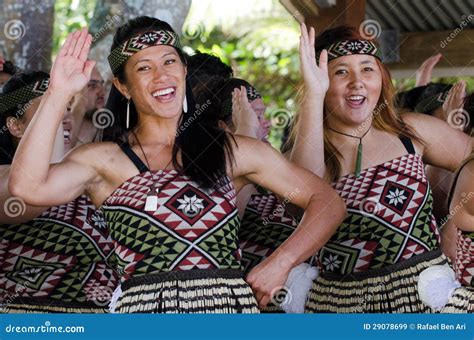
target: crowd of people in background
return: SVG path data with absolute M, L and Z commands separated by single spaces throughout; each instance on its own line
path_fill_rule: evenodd
M 354 313 L 474 313 L 474 154 L 473 149 L 474 93 L 467 93 L 464 80 L 454 84 L 432 83 L 432 71 L 442 57 L 440 53 L 426 60 L 417 71 L 415 88 L 396 94 L 388 67 L 383 63 L 379 46 L 348 25 L 328 29 L 316 36 L 314 29 L 301 24 L 300 59 L 302 86 L 288 138 L 281 151 L 273 148 L 267 138 L 271 127 L 262 94 L 251 83 L 239 78 L 218 56 L 199 52 L 186 56 L 174 28 L 158 18 L 138 17 L 117 29 L 107 60 L 113 75 L 108 90 L 94 60 L 87 59 L 93 39 L 85 28 L 70 34 L 59 51 L 49 74 L 38 70 L 19 70 L 13 62 L 0 58 L 0 214 L 0 313 Z M 110 111 L 112 124 L 101 126 L 97 117 Z

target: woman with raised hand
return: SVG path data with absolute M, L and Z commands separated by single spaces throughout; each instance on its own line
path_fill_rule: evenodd
M 186 67 L 177 35 L 168 24 L 155 18 L 139 17 L 119 28 L 115 36 L 109 60 L 114 76 L 115 105 L 110 105 L 123 132 L 121 141 L 96 143 L 74 149 L 60 164 L 50 165 L 46 162 L 51 152 L 54 132 L 60 121 L 61 112 L 73 94 L 86 84 L 94 65 L 86 59 L 92 39 L 85 29 L 69 35 L 53 65 L 50 86 L 15 155 L 10 186 L 12 192 L 30 204 L 51 205 L 66 202 L 82 192 L 88 193 L 97 207 L 101 207 L 115 245 L 115 253 L 122 282 L 121 291 L 117 290 L 113 307 L 119 312 L 197 312 L 214 313 L 258 312 L 257 305 L 264 306 L 270 301 L 272 293 L 283 285 L 290 270 L 315 252 L 329 239 L 345 213 L 342 201 L 332 189 L 315 175 L 290 163 L 264 143 L 239 136 L 233 137 L 218 128 L 218 121 L 205 119 L 208 115 L 196 114 L 190 89 L 186 84 Z M 283 196 L 299 188 L 299 193 L 293 196 L 293 203 L 307 210 L 299 227 L 283 245 L 248 275 L 247 280 L 255 293 L 242 278 L 237 235 L 239 223 L 234 194 L 248 182 L 255 182 Z M 27 172 L 27 176 L 19 174 L 22 170 Z
M 33 118 L 48 87 L 49 75 L 43 72 L 17 73 L 7 81 L 0 96 L 0 123 L 8 128 L 2 136 L 0 144 L 3 165 L 0 165 L 0 216 L 0 291 L 1 313 L 46 313 L 51 312 L 74 313 L 106 313 L 107 305 L 117 284 L 117 277 L 112 269 L 107 263 L 112 253 L 112 242 L 103 224 L 103 219 L 92 203 L 84 194 L 67 203 L 50 207 L 38 207 L 25 204 L 19 197 L 12 196 L 8 189 L 10 164 L 20 141 Z M 78 123 L 73 121 L 69 106 L 56 135 L 54 150 L 49 158 L 52 163 L 60 162 L 65 150 L 71 148 L 75 133 L 71 133 L 72 127 Z
M 472 140 L 463 133 L 450 128 L 442 121 L 418 114 L 405 114 L 402 118 L 397 114 L 392 103 L 393 89 L 388 69 L 382 64 L 379 48 L 374 41 L 363 39 L 357 30 L 349 27 L 342 27 L 326 30 L 316 40 L 313 27 L 308 32 L 303 24 L 300 48 L 302 73 L 304 81 L 304 95 L 294 128 L 292 160 L 322 177 L 336 189 L 346 203 L 348 215 L 336 232 L 318 253 L 322 274 L 314 281 L 306 307 L 308 312 L 429 312 L 433 310 L 421 300 L 417 287 L 418 276 L 430 266 L 446 264 L 447 260 L 439 248 L 439 233 L 432 212 L 431 192 L 424 170 L 425 163 L 454 171 L 471 150 Z M 452 300 L 445 306 L 464 313 L 474 297 L 461 288 L 455 292 L 465 296 L 462 304 Z

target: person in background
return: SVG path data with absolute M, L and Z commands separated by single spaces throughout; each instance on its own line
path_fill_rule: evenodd
M 104 109 L 105 103 L 104 81 L 96 66 L 94 68 L 89 81 L 86 87 L 74 98 L 73 111 L 74 116 L 78 117 L 78 121 L 82 122 L 81 126 L 77 127 L 80 129 L 77 135 L 78 143 L 83 144 L 87 142 L 87 141 L 98 142 L 102 140 L 104 127 L 100 119 L 103 114 L 105 119 L 105 113 L 100 110 Z M 83 115 L 83 119 L 79 118 Z
M 104 226 L 102 214 L 97 211 L 87 196 L 81 195 L 68 203 L 50 207 L 41 207 L 28 205 L 20 198 L 12 195 L 7 188 L 11 169 L 10 164 L 20 141 L 34 117 L 49 83 L 49 75 L 43 72 L 17 73 L 6 83 L 0 96 L 0 123 L 8 128 L 2 136 L 1 150 L 5 160 L 0 167 L 0 204 L 3 208 L 0 212 L 0 313 L 104 313 L 117 283 L 117 276 L 108 263 L 112 254 L 112 243 Z M 75 137 L 69 133 L 75 124 L 72 115 L 71 105 L 68 105 L 57 134 L 51 163 L 60 162 L 66 152 L 72 148 L 71 141 Z
M 462 80 L 453 85 L 440 83 L 431 83 L 432 71 L 441 58 L 441 54 L 437 54 L 425 60 L 416 73 L 416 87 L 412 89 L 398 94 L 396 103 L 400 112 L 418 112 L 432 116 L 447 122 L 451 127 L 462 131 L 471 136 L 474 122 L 474 92 L 466 96 L 466 83 Z M 442 234 L 441 245 L 443 252 L 453 261 L 456 253 L 457 235 L 456 229 L 449 217 L 448 202 L 448 194 L 452 186 L 455 174 L 450 171 L 437 167 L 427 165 L 425 170 L 432 189 L 433 199 L 433 212 Z

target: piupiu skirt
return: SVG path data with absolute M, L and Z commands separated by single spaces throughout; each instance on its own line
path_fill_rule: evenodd
M 10 301 L 6 301 L 2 304 L 0 304 L 0 314 L 27 313 L 108 313 L 107 303 L 81 302 L 68 302 L 59 300 L 35 298 L 28 298 L 18 297 Z
M 122 293 L 115 308 L 115 312 L 120 313 L 259 313 L 256 300 L 249 285 L 243 279 L 243 271 L 231 269 L 220 269 L 218 270 L 199 270 L 175 271 L 164 273 L 145 275 L 129 279 L 122 284 Z
M 365 272 L 358 272 L 342 276 L 329 273 L 323 273 L 314 281 L 307 300 L 305 308 L 305 313 L 433 313 L 437 312 L 446 313 L 473 313 L 474 297 L 471 289 L 465 287 L 457 288 L 448 303 L 441 311 L 434 311 L 422 302 L 418 293 L 418 278 L 421 272 L 432 265 L 443 265 L 447 263 L 447 258 L 437 249 L 414 257 L 401 263 L 395 264 L 382 269 L 376 269 Z

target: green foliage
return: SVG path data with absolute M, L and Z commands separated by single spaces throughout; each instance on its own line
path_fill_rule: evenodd
M 88 26 L 93 14 L 94 9 L 96 2 L 95 0 L 55 0 L 55 15 L 53 35 L 53 56 L 56 55 L 61 45 L 64 41 L 69 33 L 80 28 Z
M 278 112 L 281 120 L 281 114 L 293 115 L 296 107 L 295 102 L 300 79 L 299 68 L 299 57 L 297 48 L 298 38 L 298 27 L 296 22 L 290 24 L 287 18 L 271 18 L 271 22 L 262 19 L 257 22 L 246 23 L 247 30 L 229 34 L 222 31 L 221 27 L 215 26 L 210 31 L 206 31 L 203 26 L 199 28 L 184 27 L 184 38 L 182 42 L 187 52 L 191 54 L 197 50 L 216 55 L 233 68 L 235 77 L 245 79 L 257 88 L 262 95 L 267 108 L 266 114 L 268 119 L 272 119 L 273 126 L 269 138 L 274 147 L 279 148 L 283 131 L 280 123 L 275 116 Z

